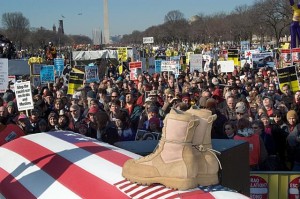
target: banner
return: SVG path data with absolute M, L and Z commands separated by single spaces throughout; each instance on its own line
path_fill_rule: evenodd
M 6 58 L 0 58 L 0 88 L 1 92 L 5 92 L 7 88 L 8 84 L 8 59 Z
M 69 81 L 67 94 L 72 94 L 70 95 L 74 94 L 77 89 L 83 85 L 83 83 L 84 73 L 80 73 L 70 72 L 70 76 Z
M 46 65 L 41 67 L 40 76 L 41 84 L 43 84 L 54 83 L 55 81 L 54 70 L 54 66 L 52 65 Z
M 25 81 L 27 82 L 16 82 L 15 85 L 15 93 L 17 102 L 18 110 L 20 111 L 32 109 L 34 108 L 34 105 L 32 97 L 31 86 L 30 81 Z
M 220 65 L 221 69 L 221 72 L 233 72 L 234 70 L 234 61 L 232 60 L 228 61 L 217 61 L 217 65 Z
M 90 66 L 85 66 L 85 75 L 86 83 L 99 82 L 98 70 L 98 66 L 94 65 L 88 65 Z
M 281 90 L 284 84 L 288 84 L 293 92 L 295 92 L 299 90 L 299 84 L 298 77 L 296 72 L 296 68 L 295 66 L 292 66 L 288 67 L 277 69 L 277 74 L 280 85 L 279 83 L 279 86 Z
M 241 48 L 241 53 L 243 54 L 246 50 L 250 50 L 250 41 L 242 41 L 240 42 Z
M 191 54 L 189 58 L 190 62 L 190 72 L 192 73 L 196 70 L 200 71 L 198 72 L 203 72 L 203 63 L 202 54 Z

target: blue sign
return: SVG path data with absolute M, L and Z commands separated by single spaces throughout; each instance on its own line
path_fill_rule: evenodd
M 161 71 L 161 66 L 162 60 L 155 60 L 155 73 L 160 73 Z
M 97 65 L 93 65 L 89 64 L 88 66 L 85 66 L 85 71 L 86 83 L 97 82 L 99 82 L 98 70 L 98 66 Z
M 43 84 L 54 83 L 55 79 L 54 72 L 54 66 L 52 65 L 46 65 L 41 67 L 40 76 L 41 84 Z
M 64 59 L 62 58 L 55 58 L 54 60 L 54 64 L 55 70 L 58 76 L 61 76 L 62 73 L 64 68 Z

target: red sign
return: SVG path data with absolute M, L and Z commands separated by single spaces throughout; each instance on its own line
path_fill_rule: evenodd
M 130 69 L 137 68 L 142 68 L 142 62 L 131 62 L 130 61 L 129 66 Z
M 296 48 L 292 49 L 292 59 L 295 64 L 295 62 L 299 63 L 300 61 L 300 48 Z
M 250 176 L 250 198 L 253 199 L 268 199 L 268 184 L 262 177 L 256 176 Z
M 288 199 L 299 199 L 300 193 L 300 177 L 298 177 L 296 178 L 289 183 L 289 192 Z

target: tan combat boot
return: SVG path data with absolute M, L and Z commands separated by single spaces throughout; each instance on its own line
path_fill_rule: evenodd
M 133 159 L 129 160 L 124 164 L 122 174 L 128 180 L 139 184 L 148 185 L 155 183 L 159 183 L 164 185 L 167 187 L 175 189 L 184 190 L 197 187 L 197 181 L 196 177 L 198 168 L 195 155 L 193 153 L 192 141 L 194 136 L 195 130 L 199 123 L 198 117 L 175 109 L 172 109 L 165 119 L 162 136 L 160 141 L 155 151 L 149 155 L 136 160 Z
M 214 150 L 212 149 L 211 138 L 211 131 L 213 122 L 217 117 L 216 115 L 212 115 L 212 111 L 205 109 L 200 109 L 196 106 L 192 106 L 187 112 L 199 117 L 200 123 L 197 127 L 196 130 L 193 141 L 194 151 L 196 155 L 198 164 L 198 170 L 197 179 L 198 185 L 205 186 L 211 185 L 219 183 L 218 175 L 219 167 L 220 163 L 216 155 Z

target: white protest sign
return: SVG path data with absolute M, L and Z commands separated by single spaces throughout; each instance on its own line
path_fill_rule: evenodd
M 1 92 L 5 92 L 7 88 L 8 84 L 8 59 L 6 58 L 1 58 L 0 61 L 0 90 Z
M 143 37 L 143 43 L 146 44 L 150 43 L 154 43 L 154 38 L 152 37 Z
M 18 109 L 20 111 L 32 109 L 34 108 L 34 104 L 33 102 L 31 88 L 30 81 L 25 81 L 27 82 L 16 82 L 15 85 L 15 91 L 17 103 Z
M 177 73 L 177 62 L 175 61 L 162 61 L 161 64 L 161 71 L 164 71 L 173 72 L 174 74 Z
M 205 55 L 204 53 L 203 57 L 203 61 L 205 61 L 204 70 L 206 72 L 208 72 L 210 68 L 209 65 L 210 67 L 211 57 L 210 55 Z
M 98 66 L 94 65 L 88 65 L 90 66 L 85 66 L 85 71 L 86 83 L 97 82 L 99 81 L 98 70 Z
M 230 61 L 217 61 L 217 65 L 220 65 L 221 71 L 222 72 L 233 72 L 234 70 L 234 61 L 232 60 L 228 60 Z
M 194 70 L 198 70 L 199 72 L 203 72 L 202 63 L 203 65 L 202 54 L 190 54 L 189 63 L 190 61 L 190 68 L 191 72 L 194 72 Z

